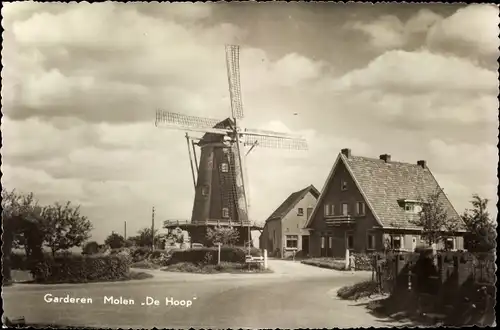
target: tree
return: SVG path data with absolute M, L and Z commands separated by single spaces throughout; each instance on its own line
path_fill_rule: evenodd
M 79 206 L 73 207 L 69 201 L 64 206 L 58 203 L 45 207 L 42 213 L 42 228 L 44 236 L 44 242 L 51 250 L 53 257 L 57 251 L 64 250 L 77 246 L 81 246 L 90 236 L 90 232 L 93 228 L 91 223 L 86 217 L 81 215 Z
M 32 192 L 27 194 L 18 193 L 16 190 L 8 191 L 3 188 L 1 193 L 2 199 L 1 203 L 2 209 L 2 222 L 7 221 L 12 221 L 16 222 L 26 220 L 32 221 L 38 223 L 40 214 L 42 210 Z M 18 249 L 24 249 L 27 256 L 31 254 L 33 248 L 28 243 L 28 237 L 26 237 L 27 233 L 24 231 L 18 231 L 13 234 L 12 247 Z
M 105 244 L 109 246 L 111 249 L 115 249 L 120 248 L 125 246 L 125 241 L 124 237 L 114 232 L 108 236 L 105 241 Z
M 90 255 L 98 253 L 99 249 L 99 244 L 95 241 L 90 241 L 85 244 L 82 249 L 82 254 L 85 254 Z
M 467 235 L 467 239 L 470 246 L 469 250 L 477 252 L 488 252 L 494 250 L 496 247 L 496 227 L 491 219 L 488 211 L 487 210 L 488 199 L 482 199 L 479 195 L 474 194 L 471 203 L 473 207 L 472 209 L 466 209 L 462 217 L 469 234 Z
M 217 243 L 221 243 L 224 245 L 234 245 L 238 241 L 239 237 L 239 232 L 231 226 L 227 227 L 217 226 L 213 229 L 209 228 L 207 231 L 206 238 L 210 245 L 214 245 Z
M 152 245 L 152 233 L 151 228 L 144 228 L 140 230 L 139 229 L 138 236 L 129 238 L 132 239 L 136 242 L 137 247 L 138 246 L 145 247 L 151 247 Z M 158 234 L 158 230 L 155 229 L 154 234 L 155 241 L 156 241 L 161 238 Z
M 171 244 L 175 244 L 177 243 L 182 245 L 185 241 L 184 233 L 181 228 L 177 227 L 169 232 L 167 235 L 166 240 L 170 241 Z
M 456 232 L 459 227 L 459 223 L 460 219 L 456 219 L 449 216 L 441 199 L 443 192 L 439 187 L 435 192 L 429 195 L 422 204 L 422 209 L 419 213 L 419 217 L 415 220 L 410 220 L 410 223 L 422 228 L 423 232 L 422 235 L 426 238 L 429 245 L 431 245 L 440 241 L 451 233 Z

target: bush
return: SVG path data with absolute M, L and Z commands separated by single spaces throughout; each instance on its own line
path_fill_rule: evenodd
M 22 253 L 16 253 L 12 252 L 10 257 L 11 265 L 11 269 L 16 270 L 27 270 L 29 269 L 28 262 L 26 254 Z
M 369 297 L 374 294 L 378 293 L 378 287 L 376 281 L 365 281 L 363 282 L 357 283 L 353 285 L 343 287 L 337 291 L 337 294 L 340 298 L 350 300 L 356 300 L 365 297 Z
M 56 256 L 55 258 L 47 257 L 41 262 L 36 265 L 32 271 L 35 282 L 42 283 L 83 283 L 95 281 L 101 281 L 120 280 L 127 279 L 129 272 L 129 264 L 127 258 L 118 255 L 98 256 L 70 255 L 72 256 L 60 257 Z
M 322 268 L 334 269 L 335 270 L 344 271 L 345 269 L 345 262 L 340 260 L 335 260 L 331 258 L 327 258 L 323 259 L 315 259 L 305 260 L 301 261 L 301 263 Z
M 147 259 L 151 254 L 152 253 L 151 248 L 145 247 L 138 247 L 134 249 L 131 252 L 132 261 L 135 262 L 136 262 Z
M 171 258 L 167 262 L 168 265 L 184 262 L 189 262 L 195 264 L 217 264 L 218 258 L 218 247 L 210 247 L 208 248 L 202 248 L 173 251 Z M 243 247 L 221 247 L 221 262 L 245 263 L 245 258 L 248 252 L 248 249 Z M 256 248 L 252 248 L 250 252 L 252 256 L 260 256 L 261 254 L 260 250 Z
M 82 250 L 82 254 L 93 255 L 93 254 L 97 254 L 99 250 L 99 244 L 95 241 L 91 241 L 87 243 L 86 243 L 83 248 Z
M 130 267 L 136 268 L 147 269 L 158 269 L 160 266 L 150 261 L 146 260 L 142 260 L 131 264 Z
M 358 253 L 354 253 L 355 263 L 355 270 L 366 270 L 364 271 L 372 270 L 372 267 L 374 255 L 372 254 Z

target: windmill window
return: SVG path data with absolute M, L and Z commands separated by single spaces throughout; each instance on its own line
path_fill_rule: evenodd
M 229 163 L 222 163 L 221 166 L 221 172 L 226 173 L 227 173 L 229 169 L 228 164 Z
M 299 216 L 303 216 L 304 214 L 304 209 L 302 208 L 298 208 L 297 216 L 298 215 Z
M 209 192 L 209 186 L 207 185 L 203 185 L 201 191 L 202 195 L 204 196 L 208 196 Z
M 229 218 L 229 209 L 227 208 L 222 208 L 222 217 L 225 218 Z

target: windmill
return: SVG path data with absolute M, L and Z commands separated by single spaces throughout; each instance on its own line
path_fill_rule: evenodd
M 165 228 L 179 227 L 188 231 L 193 241 L 204 241 L 206 228 L 219 225 L 238 227 L 240 234 L 240 245 L 246 236 L 251 243 L 251 224 L 249 213 L 247 179 L 244 162 L 245 158 L 256 146 L 272 148 L 307 150 L 307 143 L 305 139 L 297 135 L 263 130 L 243 128 L 239 126 L 239 122 L 244 116 L 241 93 L 239 62 L 239 45 L 227 45 L 225 49 L 231 108 L 231 117 L 223 120 L 193 116 L 161 110 L 157 110 L 155 123 L 156 127 L 204 133 L 201 138 L 193 138 L 186 133 L 195 193 L 191 221 L 166 220 L 164 224 Z M 195 144 L 201 149 L 199 163 L 196 157 Z M 192 147 L 194 155 L 194 166 L 191 154 Z M 251 146 L 248 151 L 244 154 L 246 146 Z M 195 178 L 195 167 L 197 174 Z

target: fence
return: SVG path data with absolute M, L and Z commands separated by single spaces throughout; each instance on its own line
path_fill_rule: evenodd
M 375 269 L 376 279 L 380 289 L 388 293 L 405 292 L 428 294 L 436 297 L 438 301 L 445 303 L 451 302 L 465 291 L 473 291 L 479 286 L 494 287 L 496 281 L 495 266 L 495 256 L 491 254 L 483 254 L 464 252 L 439 252 L 434 256 L 430 250 L 418 253 L 388 253 L 384 255 L 375 255 L 372 262 Z

